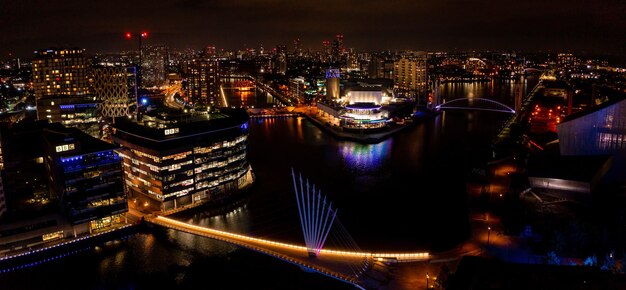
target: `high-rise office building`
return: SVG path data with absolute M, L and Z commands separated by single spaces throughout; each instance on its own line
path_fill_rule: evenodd
M 40 98 L 55 95 L 78 96 L 89 94 L 88 71 L 88 64 L 82 49 L 74 48 L 64 48 L 60 49 L 54 48 L 49 49 L 39 50 L 35 51 L 35 57 L 32 63 L 33 84 L 36 98 Z
M 113 142 L 122 146 L 119 152 L 124 159 L 123 164 L 130 205 L 142 210 L 167 211 L 181 207 L 225 198 L 233 192 L 251 183 L 253 179 L 251 168 L 247 160 L 248 114 L 243 110 L 233 110 L 221 109 L 220 112 L 160 116 L 150 119 L 146 116 L 143 123 L 128 119 L 122 119 L 114 125 Z
M 150 46 L 145 46 L 142 48 L 141 75 L 141 86 L 147 87 L 162 86 L 165 82 L 168 54 L 167 47 L 164 45 L 154 45 Z
M 135 102 L 134 89 L 130 87 L 131 81 L 134 77 L 134 69 L 125 67 L 98 67 L 94 69 L 94 89 L 96 100 L 100 102 L 100 115 L 107 118 L 114 117 L 124 117 L 130 115 L 129 106 Z
M 220 86 L 219 61 L 213 57 L 209 59 L 196 59 L 192 60 L 187 63 L 187 84 L 190 100 L 193 104 L 205 106 L 215 105 L 218 99 Z
M 428 86 L 427 63 L 427 54 L 424 52 L 408 52 L 401 55 L 399 59 L 394 62 L 394 69 L 393 73 L 394 85 L 394 89 L 399 92 L 407 94 L 410 96 L 421 96 L 427 92 Z

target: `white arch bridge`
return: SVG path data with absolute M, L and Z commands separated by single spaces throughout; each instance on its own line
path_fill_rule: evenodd
M 480 98 L 460 98 L 458 99 L 450 100 L 435 107 L 436 110 L 477 110 L 497 112 L 500 112 L 514 114 L 517 112 L 513 108 L 501 103 L 490 99 Z

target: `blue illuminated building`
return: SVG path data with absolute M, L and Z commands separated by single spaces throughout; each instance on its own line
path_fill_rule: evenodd
M 113 224 L 121 222 L 128 207 L 123 185 L 121 159 L 115 151 L 116 146 L 94 138 L 75 128 L 66 128 L 57 124 L 53 124 L 43 130 L 43 135 L 45 151 L 45 160 L 51 192 L 58 197 L 62 208 L 69 222 L 75 226 L 82 225 L 90 231 L 108 227 Z

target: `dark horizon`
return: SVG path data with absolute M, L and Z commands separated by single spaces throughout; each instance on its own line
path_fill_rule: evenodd
M 147 31 L 151 33 L 145 43 L 165 44 L 176 49 L 200 49 L 210 45 L 229 50 L 264 47 L 267 51 L 280 44 L 293 49 L 293 39 L 299 38 L 304 49 L 320 49 L 322 40 L 332 40 L 336 34 L 343 34 L 345 47 L 361 51 L 396 50 L 447 51 L 479 51 L 572 52 L 577 54 L 612 55 L 624 59 L 626 55 L 626 39 L 622 36 L 626 28 L 626 4 L 622 1 L 524 1 L 503 0 L 496 3 L 486 0 L 467 1 L 455 0 L 426 2 L 422 1 L 401 0 L 389 3 L 348 0 L 340 2 L 324 0 L 317 1 L 247 0 L 235 3 L 225 0 L 204 1 L 196 0 L 166 1 L 158 0 L 142 3 L 114 0 L 86 4 L 82 1 L 72 0 L 52 3 L 39 0 L 11 1 L 1 4 L 0 30 L 3 40 L 0 50 L 2 60 L 9 58 L 9 53 L 16 57 L 32 58 L 34 50 L 55 46 L 85 48 L 88 53 L 103 53 L 137 49 L 137 43 L 124 37 L 125 33 Z

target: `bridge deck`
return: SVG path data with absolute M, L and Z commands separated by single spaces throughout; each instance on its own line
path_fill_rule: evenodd
M 429 257 L 428 253 L 372 253 L 339 251 L 322 249 L 318 257 L 312 258 L 308 256 L 307 248 L 303 246 L 284 243 L 256 238 L 198 226 L 159 216 L 144 216 L 145 221 L 164 227 L 173 229 L 230 243 L 268 255 L 302 267 L 354 285 L 360 288 L 359 277 L 375 261 L 380 261 L 386 259 L 392 259 L 398 261 L 412 261 L 427 260 Z

